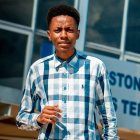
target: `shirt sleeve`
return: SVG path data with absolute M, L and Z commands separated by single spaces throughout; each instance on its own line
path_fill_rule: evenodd
M 36 90 L 35 77 L 31 68 L 30 69 L 27 76 L 26 81 L 23 92 L 23 97 L 21 102 L 20 109 L 17 115 L 16 119 L 16 123 L 19 129 L 31 130 L 35 130 L 40 129 L 40 127 L 37 122 L 37 120 L 36 122 L 38 115 L 39 117 L 39 113 L 35 113 L 34 110 L 35 110 L 36 98 L 36 92 L 35 92 Z
M 104 64 L 103 63 L 100 67 L 99 74 L 97 82 L 96 91 L 96 105 L 99 112 L 100 118 L 101 123 L 103 128 L 102 133 L 102 138 L 105 140 L 119 140 L 119 138 L 117 134 L 117 122 L 116 115 L 112 99 L 112 96 L 110 88 L 108 73 L 107 74 L 106 68 Z

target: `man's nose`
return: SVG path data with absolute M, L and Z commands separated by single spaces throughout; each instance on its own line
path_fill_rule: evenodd
M 67 36 L 67 32 L 64 30 L 62 30 L 61 34 L 61 38 L 66 38 Z

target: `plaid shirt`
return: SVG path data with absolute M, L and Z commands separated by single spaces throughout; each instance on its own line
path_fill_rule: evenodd
M 43 140 L 60 140 L 64 139 L 75 140 L 100 140 L 101 138 L 97 126 L 96 122 L 97 118 L 96 111 L 98 110 L 101 120 L 103 128 L 102 138 L 106 140 L 118 140 L 116 124 L 116 115 L 115 113 L 110 90 L 109 81 L 105 66 L 103 62 L 95 57 L 89 56 L 84 55 L 77 51 L 68 61 L 62 61 L 54 54 L 50 56 L 41 59 L 35 62 L 30 68 L 25 84 L 24 93 L 19 112 L 16 119 L 17 121 L 17 126 L 22 129 L 31 130 L 35 130 L 39 129 L 39 134 L 38 139 Z M 60 104 L 59 106 L 62 110 L 62 117 L 59 122 L 53 125 L 51 124 L 47 124 L 39 126 L 36 120 L 39 115 L 40 114 L 35 112 L 35 105 L 38 100 L 40 107 L 41 112 L 46 105 Z

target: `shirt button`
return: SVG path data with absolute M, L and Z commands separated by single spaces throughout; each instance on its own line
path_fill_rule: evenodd
M 67 118 L 67 114 L 63 114 L 65 115 L 62 117 Z
M 64 71 L 63 76 L 66 76 L 66 73 Z
M 67 97 L 65 95 L 62 99 L 62 100 L 65 104 L 67 100 Z
M 64 88 L 63 86 L 63 90 L 66 90 L 67 89 L 66 85 Z

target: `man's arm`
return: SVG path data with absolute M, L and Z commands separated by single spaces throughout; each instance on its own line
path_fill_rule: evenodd
M 24 90 L 23 91 L 23 97 L 21 102 L 20 109 L 16 118 L 16 122 L 18 127 L 21 129 L 31 130 L 35 130 L 40 129 L 41 126 L 49 123 L 54 124 L 54 123 L 59 121 L 59 118 L 61 118 L 61 114 L 59 114 L 63 111 L 60 109 L 59 108 L 57 104 L 51 106 L 49 105 L 44 104 L 43 107 L 44 105 L 43 111 L 42 109 L 41 113 L 35 113 L 36 102 L 38 97 L 36 88 L 37 84 L 36 77 L 32 69 L 30 67 L 30 69 L 27 76 Z
M 98 78 L 97 86 L 96 87 L 96 104 L 99 111 L 101 121 L 102 127 L 103 125 L 103 129 L 102 138 L 105 140 L 119 140 L 119 137 L 117 135 L 117 124 L 116 115 L 113 103 L 112 98 L 110 87 L 109 80 L 106 70 L 105 66 L 106 65 L 102 64 L 100 74 Z
M 33 74 L 33 72 L 31 68 L 30 69 L 27 76 L 25 86 L 23 92 L 23 97 L 21 102 L 20 109 L 16 118 L 16 123 L 19 129 L 34 130 L 36 130 L 40 128 L 40 127 L 37 122 L 38 121 L 36 121 L 39 115 L 39 114 L 34 112 L 36 102 L 36 98 L 35 93 L 36 92 L 35 77 Z

